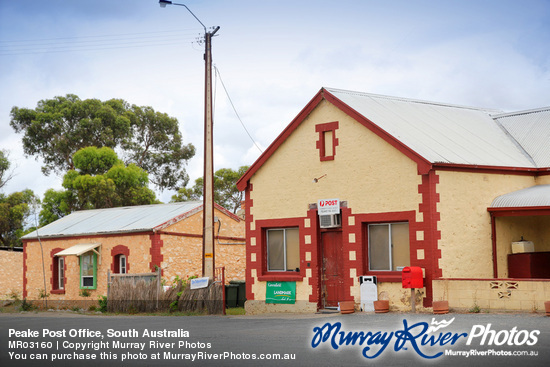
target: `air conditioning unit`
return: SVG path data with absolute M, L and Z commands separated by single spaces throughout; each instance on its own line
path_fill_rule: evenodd
M 339 214 L 332 214 L 328 215 L 321 215 L 319 216 L 320 228 L 334 228 L 341 227 L 341 215 Z

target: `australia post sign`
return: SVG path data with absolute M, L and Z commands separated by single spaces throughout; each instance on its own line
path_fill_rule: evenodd
M 323 199 L 318 201 L 318 206 L 317 204 L 318 211 L 318 215 L 324 215 L 339 214 L 340 212 L 340 203 L 339 199 Z

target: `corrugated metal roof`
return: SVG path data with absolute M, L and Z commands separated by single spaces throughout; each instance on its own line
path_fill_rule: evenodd
M 447 163 L 473 165 L 535 168 L 533 161 L 516 143 L 510 136 L 492 117 L 498 111 L 492 110 L 378 95 L 327 88 L 326 90 L 346 104 L 426 159 L 432 163 Z
M 87 210 L 75 212 L 43 227 L 38 230 L 39 237 L 61 237 L 136 232 L 147 231 L 162 228 L 164 224 L 182 219 L 191 214 L 202 209 L 202 202 L 198 201 L 164 204 L 113 208 L 105 209 Z M 22 237 L 24 239 L 30 239 L 37 238 L 37 233 L 34 231 Z
M 550 107 L 494 116 L 495 120 L 502 125 L 530 156 L 534 162 L 538 167 L 550 167 Z
M 503 208 L 526 207 L 531 207 L 550 206 L 550 185 L 539 185 L 502 195 L 494 199 L 490 207 L 493 208 Z

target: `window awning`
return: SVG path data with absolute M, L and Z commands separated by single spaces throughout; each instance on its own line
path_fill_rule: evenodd
M 94 250 L 98 247 L 102 245 L 98 243 L 94 243 L 96 244 L 78 244 L 71 247 L 67 249 L 61 251 L 55 254 L 55 256 L 69 256 L 73 255 L 75 256 L 79 256 L 89 251 L 93 250 L 96 254 L 100 255 L 99 251 Z

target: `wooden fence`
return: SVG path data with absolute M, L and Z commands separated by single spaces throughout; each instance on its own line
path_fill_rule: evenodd
M 216 268 L 215 279 L 209 281 L 208 287 L 201 289 L 191 289 L 189 284 L 180 282 L 170 287 L 162 287 L 161 282 L 161 270 L 159 267 L 156 272 L 150 273 L 126 274 L 108 274 L 107 308 L 108 312 L 137 313 L 142 312 L 171 311 L 206 312 L 210 314 L 225 314 L 225 268 Z

